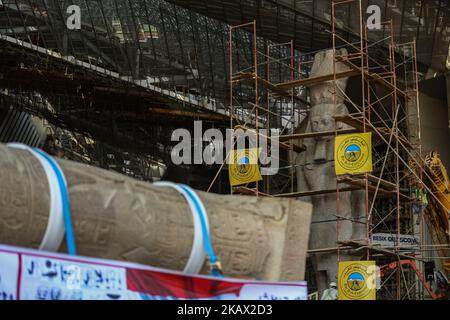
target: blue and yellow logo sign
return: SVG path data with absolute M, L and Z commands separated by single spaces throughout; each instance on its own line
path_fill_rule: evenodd
M 373 170 L 372 165 L 372 156 L 371 133 L 365 133 L 361 134 L 357 134 L 337 136 L 335 140 L 335 170 L 337 175 L 340 175 L 348 173 L 361 173 L 370 172 Z
M 229 175 L 230 185 L 235 186 L 241 185 L 262 180 L 258 163 L 259 153 L 260 155 L 260 150 L 253 148 L 251 149 L 233 150 L 230 155 Z
M 339 277 L 338 294 L 339 300 L 376 300 L 376 266 L 374 261 L 347 261 L 339 263 Z

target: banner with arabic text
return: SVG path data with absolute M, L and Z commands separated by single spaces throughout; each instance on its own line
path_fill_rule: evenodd
M 177 300 L 181 299 L 250 300 L 307 300 L 307 286 L 305 282 L 283 283 L 250 281 L 197 275 L 193 276 L 173 271 L 124 262 L 65 255 L 0 245 L 0 300 Z

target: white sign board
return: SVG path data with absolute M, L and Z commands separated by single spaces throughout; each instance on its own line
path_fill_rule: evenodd
M 171 300 L 175 299 L 186 300 L 208 299 L 219 300 L 231 299 L 236 300 L 246 299 L 257 300 L 307 300 L 307 282 L 268 282 L 252 281 L 197 275 L 190 275 L 179 272 L 131 263 L 66 255 L 0 245 L 0 300 L 151 300 L 156 299 Z
M 393 247 L 397 245 L 397 235 L 395 234 L 381 233 L 374 233 L 376 234 L 372 234 L 372 243 L 376 245 L 379 245 L 389 247 Z M 400 237 L 400 247 L 410 247 L 417 246 L 421 243 L 420 242 L 419 238 L 411 235 L 405 235 L 401 234 Z

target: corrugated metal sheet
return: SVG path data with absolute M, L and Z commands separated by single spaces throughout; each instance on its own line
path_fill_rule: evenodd
M 11 109 L 7 113 L 0 125 L 0 142 L 5 143 L 13 142 L 26 144 L 32 147 L 42 147 L 46 136 L 44 128 L 36 124 L 31 115 L 27 114 L 27 113 Z

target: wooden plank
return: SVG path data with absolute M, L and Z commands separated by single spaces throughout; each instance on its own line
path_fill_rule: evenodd
M 380 185 L 382 185 L 389 189 L 396 190 L 396 185 L 393 183 L 370 174 L 367 174 L 368 179 L 373 182 L 373 183 L 378 184 L 379 181 L 380 183 Z
M 363 123 L 360 119 L 352 117 L 353 116 L 347 115 L 343 115 L 345 116 L 333 116 L 336 122 L 337 121 L 344 123 L 351 126 L 356 129 L 363 131 L 364 128 Z
M 351 126 L 356 129 L 362 132 L 364 131 L 364 127 L 362 119 L 356 118 L 349 115 L 344 115 L 346 116 L 334 116 L 335 121 L 343 122 L 344 123 Z M 379 127 L 375 129 L 371 127 L 371 123 L 367 125 L 365 130 L 376 133 L 377 130 L 380 134 L 381 134 L 387 138 L 389 138 L 391 131 L 389 128 L 383 127 Z M 412 149 L 413 147 L 409 141 L 403 137 L 398 137 L 399 141 L 406 147 Z M 397 140 L 397 135 L 393 135 L 393 140 L 394 142 L 396 138 Z
M 362 189 L 366 189 L 366 183 L 365 179 L 362 179 L 354 180 L 350 177 L 341 177 L 343 178 L 338 178 L 338 182 L 341 183 L 359 187 Z M 378 187 L 378 195 L 382 196 L 391 197 L 396 197 L 397 193 L 396 190 L 388 190 L 380 187 L 379 189 Z M 368 187 L 369 192 L 375 193 L 377 189 L 376 186 L 369 184 Z M 405 200 L 407 201 L 411 201 L 412 199 L 408 196 L 400 192 L 400 197 Z
M 291 97 L 292 96 L 292 92 L 278 87 L 272 83 L 260 77 L 257 77 L 257 80 L 258 84 L 280 95 L 281 96 L 287 97 Z M 253 73 L 240 72 L 233 75 L 232 80 L 234 82 L 236 82 L 246 80 L 254 80 L 255 78 L 255 74 Z M 309 106 L 310 102 L 300 97 L 294 95 L 294 100 L 298 101 L 304 104 Z
M 397 257 L 408 259 L 412 259 L 412 260 L 416 259 L 415 257 L 407 255 L 400 253 L 397 251 L 392 251 L 387 249 L 381 248 L 377 245 L 373 245 L 366 243 L 349 240 L 347 241 L 337 241 L 337 245 L 341 245 L 346 247 L 351 246 L 355 248 L 359 248 L 363 247 L 370 250 L 381 253 L 394 256 L 394 257 L 399 258 Z
M 297 145 L 293 143 L 289 143 L 278 141 L 279 145 L 279 147 L 285 150 L 292 150 L 298 153 L 300 153 L 306 151 L 306 147 L 300 146 Z M 271 145 L 271 141 L 276 139 L 278 137 L 269 137 L 260 133 L 259 134 L 260 138 L 267 139 L 268 146 L 270 147 Z M 239 125 L 234 128 L 238 128 L 241 129 L 245 131 L 249 130 L 249 131 L 253 132 L 254 136 L 256 133 L 254 129 L 249 129 L 240 125 Z
M 329 75 L 300 79 L 283 83 L 277 84 L 276 87 L 281 90 L 289 90 L 301 86 L 309 86 L 326 82 L 334 80 L 334 74 L 329 74 Z M 345 72 L 336 73 L 336 79 L 351 77 L 361 73 L 356 70 L 343 71 Z
M 398 88 L 395 88 L 393 85 L 378 74 L 369 72 L 368 70 L 364 70 L 364 75 L 373 80 L 385 88 L 391 91 L 393 91 L 396 89 L 397 92 L 405 98 L 408 98 L 408 95 L 403 91 Z M 336 57 L 336 60 L 344 64 L 360 74 L 362 73 L 361 69 L 362 68 L 355 65 L 348 60 L 342 57 Z
M 336 193 L 338 189 L 326 189 L 324 190 L 320 190 L 308 191 L 298 192 L 286 193 L 273 195 L 271 196 L 278 197 L 303 197 L 317 195 L 327 194 Z M 349 187 L 347 188 L 340 188 L 339 190 L 340 192 L 344 192 L 356 190 L 361 189 L 359 188 L 353 187 Z
M 354 186 L 360 187 L 361 189 L 365 189 L 366 185 L 366 183 L 365 179 L 353 179 L 350 177 L 340 177 L 339 179 L 338 177 L 338 182 L 344 184 L 348 184 Z M 378 192 L 380 194 L 387 195 L 391 194 L 394 194 L 393 191 L 384 189 L 382 188 L 378 188 Z M 369 184 L 368 186 L 368 190 L 374 193 L 377 189 L 375 186 Z
M 333 136 L 337 134 L 348 134 L 360 132 L 356 129 L 344 129 L 342 130 L 332 131 L 314 132 L 300 133 L 288 135 L 282 135 L 275 138 L 277 138 L 281 141 L 286 141 L 296 139 L 304 139 L 317 137 L 326 136 Z
M 244 195 L 255 196 L 256 194 L 256 189 L 247 187 L 237 186 L 238 187 L 233 187 L 233 194 L 240 194 Z M 261 196 L 268 197 L 272 197 L 271 195 L 258 191 L 258 195 Z
M 380 180 L 380 184 L 390 190 L 396 190 L 396 185 L 393 183 L 389 181 L 380 178 L 371 174 L 367 173 L 367 176 L 368 180 L 376 185 Z M 365 174 L 363 173 L 360 173 L 356 174 L 349 174 L 345 176 L 345 178 L 350 178 L 348 179 L 358 180 L 365 179 Z M 344 178 L 344 177 L 340 177 L 343 178 Z

